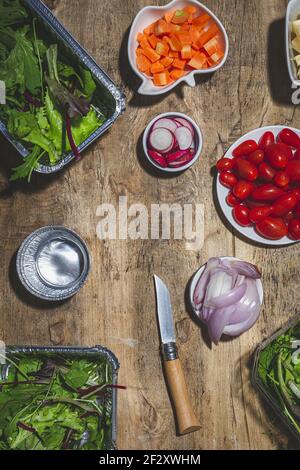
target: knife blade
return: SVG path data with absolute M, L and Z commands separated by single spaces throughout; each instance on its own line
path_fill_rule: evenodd
M 173 402 L 176 418 L 179 434 L 185 434 L 196 431 L 200 429 L 200 425 L 194 413 L 190 400 L 180 360 L 178 356 L 172 308 L 169 290 L 162 280 L 158 276 L 154 275 L 157 303 L 157 313 L 161 339 L 162 345 L 162 353 L 164 364 L 166 379 L 172 402 Z

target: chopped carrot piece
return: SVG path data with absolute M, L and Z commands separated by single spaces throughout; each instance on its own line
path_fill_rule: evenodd
M 201 34 L 199 40 L 198 39 L 198 44 L 202 47 L 219 32 L 219 30 L 218 26 L 214 23 L 207 31 Z
M 185 68 L 185 64 L 186 64 L 185 60 L 175 59 L 174 59 L 173 63 L 173 67 L 183 70 Z
M 189 14 L 187 15 L 193 15 L 197 13 L 197 8 L 193 6 L 187 6 L 182 9 L 187 13 Z
M 168 23 L 170 23 L 174 15 L 174 10 L 172 11 L 167 12 L 164 16 L 165 21 Z
M 141 42 L 144 37 L 144 34 L 139 32 L 137 36 L 137 41 L 140 42 Z
M 169 37 L 167 36 L 163 36 L 162 40 L 163 42 L 164 43 L 169 45 Z
M 204 53 L 199 52 L 198 51 L 188 63 L 189 66 L 195 69 L 201 69 L 203 68 L 207 61 L 207 59 Z
M 136 49 L 136 55 L 143 55 L 144 53 L 143 49 L 139 47 L 139 48 Z
M 150 45 L 147 39 L 146 38 L 145 36 L 140 42 L 140 47 L 144 50 L 149 47 L 150 47 Z
M 193 19 L 193 25 L 197 26 L 201 26 L 205 24 L 205 23 L 211 19 L 210 15 L 206 13 L 205 13 Z
M 156 51 L 159 55 L 164 56 L 168 56 L 169 51 L 170 49 L 169 45 L 163 42 L 158 42 L 156 46 Z
M 187 45 L 189 44 L 182 46 L 181 54 L 181 58 L 185 60 L 191 59 L 192 57 L 192 50 L 191 45 Z
M 222 59 L 224 55 L 223 51 L 220 50 L 211 55 L 210 59 L 215 63 Z
M 182 28 L 180 25 L 175 25 L 171 23 L 170 26 L 171 32 L 174 33 L 180 32 Z
M 173 24 L 182 24 L 186 22 L 188 18 L 188 14 L 186 11 L 182 10 L 176 10 L 173 16 L 172 21 Z
M 170 77 L 168 71 L 163 71 L 165 72 L 158 73 L 153 75 L 153 80 L 155 85 L 158 86 L 164 86 L 168 84 L 170 79 Z
M 195 26 L 191 26 L 189 33 L 192 41 L 192 43 L 197 43 L 198 39 L 199 41 L 200 35 L 201 35 L 199 30 Z
M 190 29 L 190 25 L 186 23 L 182 25 L 181 26 L 181 31 L 189 31 Z
M 175 35 L 171 35 L 169 39 L 169 44 L 172 51 L 177 51 L 177 52 L 181 51 L 181 44 L 177 37 Z
M 167 68 L 172 64 L 174 59 L 170 57 L 164 57 L 164 58 L 160 60 L 160 63 L 166 68 Z
M 191 45 L 192 43 L 191 37 L 189 33 L 190 32 L 179 32 L 181 33 L 177 33 L 176 36 L 179 40 L 182 46 L 187 45 Z
M 208 54 L 210 56 L 215 53 L 220 49 L 218 38 L 215 35 L 214 37 L 204 44 L 203 47 Z
M 176 81 L 177 80 L 183 76 L 185 75 L 185 71 L 184 70 L 176 69 L 175 69 L 170 72 L 170 77 Z
M 148 37 L 148 40 L 152 48 L 155 49 L 157 44 L 159 41 L 159 39 L 153 34 Z
M 155 30 L 155 27 L 157 22 L 154 22 L 144 29 L 144 34 L 149 35 L 154 34 Z
M 164 67 L 161 62 L 157 61 L 158 62 L 153 63 L 150 68 L 151 73 L 154 74 L 161 72 L 165 71 L 164 70 Z
M 144 51 L 144 55 L 153 63 L 159 60 L 160 59 L 160 55 L 156 53 L 156 51 L 149 46 L 150 47 L 145 48 Z
M 169 53 L 169 57 L 172 58 L 179 58 L 179 52 L 175 51 L 170 51 Z
M 155 32 L 156 36 L 159 36 L 164 35 L 170 33 L 171 31 L 169 24 L 164 20 L 160 19 L 157 23 L 155 28 Z
M 150 71 L 151 62 L 149 61 L 147 57 L 146 57 L 142 54 L 141 54 L 137 56 L 136 60 L 137 66 L 140 71 L 144 73 Z

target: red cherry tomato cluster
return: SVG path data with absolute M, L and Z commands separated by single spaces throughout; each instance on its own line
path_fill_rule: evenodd
M 257 233 L 266 238 L 273 240 L 279 240 L 287 235 L 294 240 L 300 240 L 300 137 L 290 129 L 286 128 L 279 133 L 276 139 L 272 132 L 265 132 L 259 141 L 247 140 L 241 143 L 232 153 L 232 158 L 223 157 L 216 164 L 221 184 L 230 189 L 226 199 L 227 204 L 232 207 L 234 219 L 243 227 L 254 226 Z

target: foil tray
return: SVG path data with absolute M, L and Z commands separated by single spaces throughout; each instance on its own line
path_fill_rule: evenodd
M 296 439 L 300 444 L 300 437 L 299 435 L 290 421 L 285 415 L 282 410 L 279 406 L 277 402 L 260 379 L 258 372 L 259 358 L 262 351 L 271 343 L 288 330 L 293 327 L 300 322 L 300 314 L 291 320 L 284 326 L 276 332 L 270 337 L 262 342 L 255 351 L 253 359 L 253 364 L 251 380 L 253 385 L 259 392 L 270 406 L 273 410 L 277 416 L 284 425 Z
M 105 111 L 104 113 L 107 119 L 95 132 L 78 147 L 81 152 L 83 151 L 111 127 L 116 120 L 125 110 L 125 96 L 121 90 L 120 91 L 111 79 L 85 50 L 64 27 L 46 6 L 46 5 L 39 0 L 22 0 L 23 4 L 37 17 L 38 21 L 45 30 L 59 46 L 73 63 L 78 63 L 82 65 L 92 73 L 97 85 L 97 89 L 93 101 L 93 105 L 101 111 Z M 48 174 L 57 172 L 63 168 L 75 158 L 72 151 L 56 164 L 52 166 L 47 163 L 47 156 L 39 165 L 35 171 L 39 173 Z M 4 123 L 0 121 L 0 131 L 9 142 L 14 146 L 21 156 L 25 158 L 29 153 L 22 143 L 14 138 L 8 131 Z
M 49 356 L 57 354 L 72 357 L 91 358 L 95 359 L 99 357 L 105 358 L 112 368 L 113 384 L 117 386 L 118 376 L 118 371 L 120 366 L 118 360 L 111 350 L 96 344 L 96 346 L 90 348 L 86 347 L 57 347 L 21 346 L 7 346 L 5 350 L 7 356 L 13 357 L 19 354 L 24 354 L 30 356 L 38 355 L 41 356 Z M 109 440 L 106 444 L 107 450 L 116 450 L 117 426 L 117 389 L 112 388 L 110 392 L 110 402 L 107 410 L 110 414 L 112 426 L 111 427 L 111 433 Z M 0 366 L 0 372 L 2 372 L 5 366 Z

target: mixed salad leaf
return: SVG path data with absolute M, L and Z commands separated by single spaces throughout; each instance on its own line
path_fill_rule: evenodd
M 7 365 L 2 367 L 2 378 L 0 378 L 0 450 L 60 450 L 64 449 L 97 450 L 103 450 L 111 448 L 111 410 L 112 406 L 111 402 L 112 388 L 117 386 L 112 385 L 112 365 L 105 359 L 90 360 L 79 358 L 71 358 L 62 355 L 38 356 L 29 357 L 21 354 L 16 358 L 7 358 Z M 8 373 L 4 374 L 4 367 L 8 368 Z
M 7 126 L 8 130 L 16 139 L 21 140 L 30 152 L 22 165 L 15 169 L 11 179 L 30 178 L 33 171 L 37 166 L 42 157 L 48 156 L 49 165 L 54 165 L 72 150 L 77 157 L 79 156 L 78 146 L 92 134 L 106 119 L 104 115 L 91 104 L 96 90 L 96 84 L 90 71 L 80 66 L 76 67 L 60 58 L 60 52 L 57 44 L 49 44 L 46 38 L 42 37 L 38 34 L 36 18 L 30 16 L 19 0 L 0 0 L 0 80 L 6 83 L 7 104 L 0 106 L 0 118 Z
M 289 420 L 300 437 L 300 321 L 297 325 L 291 328 L 272 342 L 260 353 L 258 367 L 258 374 L 261 381 L 267 390 L 274 398 L 277 402 L 279 407 Z

